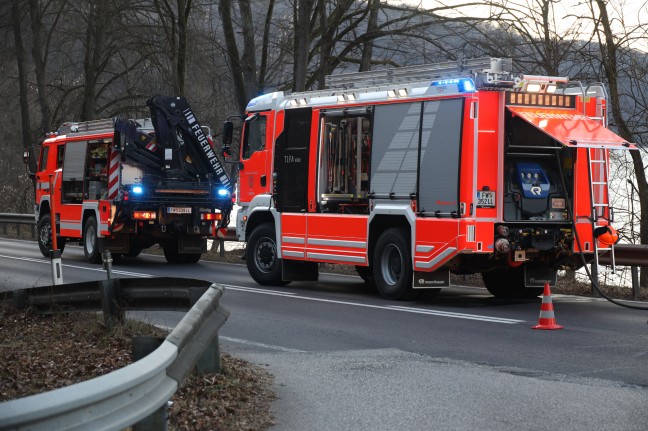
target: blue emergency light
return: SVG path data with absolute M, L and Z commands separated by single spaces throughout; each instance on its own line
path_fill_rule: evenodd
M 474 83 L 471 78 L 455 78 L 453 79 L 445 79 L 433 81 L 431 82 L 430 86 L 442 86 L 457 85 L 458 91 L 466 93 L 470 93 L 475 92 L 476 88 Z

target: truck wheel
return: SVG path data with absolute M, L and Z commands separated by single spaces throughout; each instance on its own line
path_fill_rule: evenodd
M 101 253 L 98 246 L 98 231 L 96 219 L 91 215 L 86 221 L 84 228 L 83 241 L 84 254 L 88 262 L 94 264 L 101 263 L 102 259 Z
M 134 258 L 140 255 L 142 251 L 143 250 L 141 246 L 135 245 L 131 245 L 128 252 L 124 255 L 128 257 Z
M 249 272 L 252 277 L 258 284 L 265 285 L 284 285 L 288 283 L 282 280 L 282 261 L 278 258 L 277 247 L 275 237 L 275 229 L 271 223 L 263 223 L 256 227 L 252 232 L 247 242 L 246 255 L 246 264 Z
M 374 279 L 372 267 L 368 266 L 355 266 L 355 269 L 357 273 L 363 280 L 366 284 L 370 286 L 375 287 L 375 281 Z
M 412 271 L 411 254 L 407 230 L 400 228 L 392 228 L 385 231 L 377 241 L 374 253 L 373 268 L 374 280 L 379 293 L 385 298 L 393 300 L 400 300 L 413 299 L 418 295 L 419 291 L 415 291 L 412 287 Z
M 491 294 L 497 298 L 506 299 L 515 299 L 532 298 L 538 296 L 543 292 L 543 288 L 528 288 L 524 287 L 524 270 L 522 266 L 517 268 L 499 268 L 482 274 L 482 278 L 487 289 Z
M 202 255 L 202 253 L 186 253 L 188 254 L 183 254 L 181 255 L 183 259 L 184 263 L 197 263 L 200 259 Z
M 52 236 L 51 223 L 51 218 L 49 214 L 46 214 L 39 218 L 39 221 L 37 227 L 37 232 L 38 242 L 39 248 L 43 256 L 49 258 L 52 245 L 51 240 Z M 57 243 L 58 249 L 62 252 L 64 249 L 66 242 L 64 238 L 57 236 Z
M 165 257 L 168 263 L 184 263 L 183 256 L 179 253 L 177 241 L 173 240 L 163 242 L 162 246 Z

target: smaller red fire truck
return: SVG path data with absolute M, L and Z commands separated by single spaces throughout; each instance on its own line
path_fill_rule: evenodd
M 388 299 L 411 299 L 421 289 L 437 289 L 450 286 L 450 274 L 481 273 L 487 289 L 497 297 L 538 296 L 546 282 L 555 284 L 558 269 L 577 269 L 614 245 L 603 242 L 612 218 L 609 196 L 609 150 L 635 147 L 606 128 L 606 91 L 601 84 L 587 86 L 562 77 L 511 74 L 511 59 L 485 58 L 471 60 L 338 75 L 327 77 L 328 89 L 290 94 L 276 92 L 255 98 L 247 106 L 240 147 L 239 209 L 237 216 L 237 236 L 247 242 L 246 259 L 250 274 L 259 284 L 280 284 L 295 280 L 317 280 L 319 262 L 355 265 L 358 274 Z M 231 142 L 233 123 L 225 122 L 224 146 Z
M 208 128 L 200 126 L 186 100 L 181 97 L 154 96 L 147 101 L 152 117 L 144 120 L 130 120 L 121 118 L 64 124 L 44 141 L 41 147 L 35 179 L 35 212 L 39 247 L 44 256 L 49 256 L 52 245 L 52 213 L 55 218 L 58 248 L 62 251 L 67 241 L 78 241 L 82 243 L 86 259 L 94 264 L 100 262 L 102 250 L 111 250 L 113 259 L 125 255 L 133 257 L 154 244 L 161 244 L 168 263 L 195 263 L 206 250 L 206 239 L 226 232 L 232 205 L 230 180 L 215 152 Z

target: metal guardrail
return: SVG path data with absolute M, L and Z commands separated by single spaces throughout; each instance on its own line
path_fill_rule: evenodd
M 218 304 L 224 290 L 223 286 L 211 284 L 181 321 L 156 350 L 141 360 L 108 374 L 63 388 L 15 400 L 0 403 L 0 430 L 78 430 L 82 429 L 103 430 L 119 430 L 130 426 L 147 417 L 165 405 L 210 345 L 218 344 L 218 331 L 230 315 L 228 310 Z

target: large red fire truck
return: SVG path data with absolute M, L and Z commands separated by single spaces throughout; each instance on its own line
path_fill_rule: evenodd
M 39 247 L 44 256 L 49 256 L 52 245 L 51 218 L 55 216 L 58 248 L 62 251 L 67 241 L 81 241 L 88 262 L 99 263 L 103 249 L 111 251 L 114 259 L 123 255 L 136 256 L 145 248 L 160 243 L 168 262 L 177 263 L 197 262 L 206 248 L 206 238 L 226 231 L 232 205 L 230 180 L 215 153 L 209 130 L 200 125 L 186 100 L 181 97 L 154 96 L 147 101 L 152 117 L 144 120 L 130 120 L 121 118 L 64 124 L 42 143 L 35 180 L 35 212 Z
M 563 77 L 512 75 L 510 59 L 485 58 L 472 60 L 329 76 L 326 90 L 287 94 L 276 92 L 253 99 L 247 106 L 240 149 L 239 211 L 237 217 L 237 236 L 247 241 L 246 258 L 249 273 L 260 284 L 280 284 L 295 280 L 317 280 L 319 262 L 355 265 L 360 276 L 377 287 L 384 298 L 409 299 L 424 288 L 438 289 L 449 286 L 450 273 L 481 273 L 487 289 L 496 296 L 506 297 L 538 295 L 547 281 L 555 285 L 557 269 L 578 268 L 612 246 L 601 241 L 611 221 L 608 184 L 609 150 L 635 147 L 606 128 L 606 94 L 602 84 L 586 86 Z M 231 139 L 232 122 L 227 122 L 223 131 L 226 146 Z

